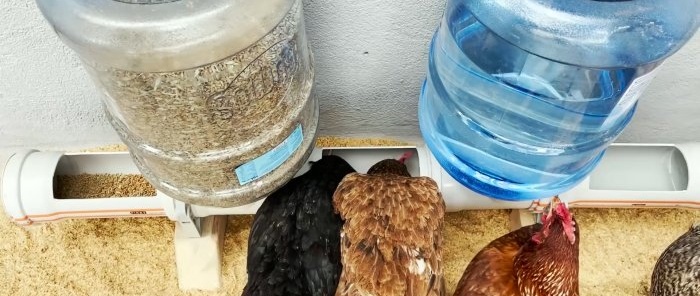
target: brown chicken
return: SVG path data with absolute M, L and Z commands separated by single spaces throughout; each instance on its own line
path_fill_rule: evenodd
M 444 220 L 445 205 L 436 183 L 428 177 L 411 177 L 403 161 L 406 155 L 399 160 L 389 159 L 381 161 L 370 168 L 367 174 L 351 173 L 344 178 L 334 195 L 334 205 L 344 221 L 341 236 L 341 260 L 343 267 L 336 295 L 341 296 L 357 295 L 366 296 L 405 296 L 444 295 L 444 286 L 442 262 L 442 232 Z
M 523 227 L 491 242 L 475 256 L 467 267 L 456 289 L 454 296 L 579 296 L 578 274 L 579 270 L 579 230 L 574 218 L 564 203 L 555 196 L 542 217 L 541 223 Z

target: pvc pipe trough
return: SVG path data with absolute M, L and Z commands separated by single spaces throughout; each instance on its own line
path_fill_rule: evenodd
M 240 207 L 220 208 L 184 204 L 157 191 L 156 197 L 116 197 L 81 199 L 54 199 L 54 178 L 58 175 L 99 174 L 140 174 L 127 152 L 67 153 L 52 151 L 23 150 L 0 156 L 0 194 L 5 210 L 16 224 L 29 225 L 35 222 L 49 222 L 69 218 L 102 218 L 166 216 L 175 222 L 174 245 L 179 287 L 183 290 L 215 290 L 221 287 L 222 250 L 226 225 L 226 215 L 254 214 L 263 200 Z M 572 207 L 677 207 L 700 208 L 700 143 L 675 145 L 629 144 L 613 144 L 591 175 L 576 187 L 559 196 Z M 310 160 L 317 160 L 324 154 L 342 155 L 358 172 L 366 172 L 371 165 L 382 159 L 398 157 L 408 150 L 413 150 L 414 156 L 406 162 L 411 175 L 430 176 L 438 183 L 449 211 L 477 209 L 520 209 L 511 213 L 512 222 L 523 225 L 523 221 L 534 223 L 531 213 L 541 210 L 550 200 L 511 202 L 485 197 L 469 190 L 450 177 L 424 146 L 397 147 L 318 148 L 313 151 Z M 307 163 L 296 175 L 302 174 L 309 168 Z
M 0 158 L 0 191 L 5 210 L 16 224 L 26 225 L 38 222 L 47 222 L 70 218 L 95 218 L 167 216 L 174 221 L 182 221 L 183 215 L 194 217 L 204 217 L 218 215 L 254 214 L 263 200 L 242 207 L 220 208 L 185 204 L 158 192 L 156 197 L 133 197 L 77 199 L 55 199 L 53 191 L 54 177 L 58 175 L 99 174 L 140 174 L 128 152 L 67 153 L 55 151 L 24 150 L 13 153 L 8 157 Z M 700 208 L 700 143 L 681 144 L 613 144 L 592 174 L 576 187 L 559 196 L 572 207 L 671 207 Z M 531 209 L 548 203 L 548 199 L 529 201 L 511 202 L 486 197 L 469 190 L 456 181 L 443 169 L 425 146 L 389 147 L 316 148 L 309 160 L 319 159 L 322 154 L 335 154 L 344 158 L 359 172 L 366 172 L 370 166 L 381 159 L 397 157 L 407 150 L 414 150 L 414 156 L 406 163 L 412 175 L 429 176 L 438 183 L 449 211 L 485 209 Z M 308 168 L 308 164 L 296 174 L 303 174 Z

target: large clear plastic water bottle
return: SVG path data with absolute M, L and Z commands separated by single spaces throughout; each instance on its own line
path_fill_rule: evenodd
M 597 164 L 608 145 L 615 140 L 631 119 L 639 96 L 653 78 L 662 62 L 684 45 L 698 29 L 700 0 L 650 0 L 606 1 L 584 0 L 569 1 L 541 0 L 448 0 L 445 14 L 431 44 L 427 78 L 423 86 L 419 106 L 419 120 L 422 133 L 429 148 L 444 168 L 457 180 L 474 191 L 502 200 L 524 200 L 551 196 L 566 191 L 585 178 Z

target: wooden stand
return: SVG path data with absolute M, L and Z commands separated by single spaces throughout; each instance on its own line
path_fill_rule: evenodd
M 535 215 L 532 211 L 525 209 L 526 210 L 518 209 L 512 209 L 510 213 L 510 227 L 511 231 L 516 230 L 524 226 L 532 225 L 536 223 L 535 219 Z
M 222 284 L 221 276 L 222 254 L 223 244 L 227 221 L 227 216 L 210 216 L 201 219 L 201 237 L 188 237 L 187 233 L 182 228 L 179 223 L 176 222 L 174 243 L 175 245 L 175 256 L 178 275 L 179 287 L 182 290 L 216 290 L 220 288 Z

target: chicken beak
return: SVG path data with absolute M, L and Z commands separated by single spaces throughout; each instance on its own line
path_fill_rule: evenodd
M 554 209 L 556 209 L 561 202 L 561 201 L 558 196 L 554 196 L 551 200 L 547 207 L 545 208 L 544 212 L 546 217 L 551 217 L 552 213 L 553 213 Z

